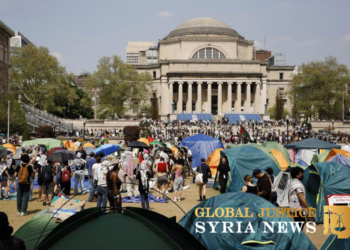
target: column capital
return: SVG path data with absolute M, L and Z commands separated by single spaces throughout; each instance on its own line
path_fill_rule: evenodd
M 183 84 L 185 82 L 181 81 L 178 81 L 178 84 Z
M 191 84 L 192 86 L 193 82 L 194 81 L 187 81 L 187 84 Z
M 207 84 L 210 85 L 213 83 L 210 81 L 208 81 Z
M 253 83 L 250 81 L 246 81 L 247 86 L 248 85 L 251 85 Z
M 260 81 L 256 81 L 255 83 L 256 85 L 260 85 L 262 83 Z
M 216 83 L 219 85 L 222 85 L 224 83 L 221 81 Z
M 196 83 L 198 84 L 199 85 L 203 84 L 204 83 L 200 81 Z
M 174 84 L 174 81 L 169 81 L 168 84 Z
M 231 85 L 235 82 L 230 81 L 226 83 L 229 85 Z
M 242 85 L 242 81 L 238 82 L 235 83 L 238 85 Z

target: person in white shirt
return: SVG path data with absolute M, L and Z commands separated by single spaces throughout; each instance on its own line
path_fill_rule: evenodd
M 92 179 L 93 186 L 90 190 L 90 195 L 88 199 L 88 201 L 92 202 L 93 198 L 94 193 L 95 194 L 97 186 L 97 169 L 101 167 L 101 157 L 96 157 L 96 162 L 92 167 L 91 179 Z
M 107 182 L 106 177 L 108 172 L 108 168 L 110 164 L 110 162 L 106 160 L 102 162 L 102 164 L 98 167 L 96 168 L 95 172 L 95 176 L 94 176 L 97 180 L 97 186 L 96 190 L 98 197 L 97 203 L 97 207 L 101 209 L 104 213 L 106 211 L 107 201 Z

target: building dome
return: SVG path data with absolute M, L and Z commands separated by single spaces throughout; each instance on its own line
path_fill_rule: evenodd
M 239 37 L 244 39 L 238 32 L 233 29 L 223 22 L 213 18 L 203 17 L 191 19 L 183 23 L 176 28 L 167 35 L 164 39 L 168 39 L 174 37 L 189 35 L 219 35 Z

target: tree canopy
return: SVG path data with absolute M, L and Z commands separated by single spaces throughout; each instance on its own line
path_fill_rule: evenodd
M 145 73 L 138 73 L 132 66 L 125 63 L 116 55 L 109 57 L 102 57 L 99 61 L 97 71 L 92 74 L 88 86 L 88 90 L 99 89 L 99 116 L 103 113 L 105 118 L 114 118 L 122 116 L 127 110 L 128 108 L 132 108 L 135 102 L 140 105 L 149 98 L 150 89 L 152 82 L 151 74 Z
M 344 99 L 344 108 L 346 117 L 349 117 L 349 95 L 347 91 L 349 89 L 350 77 L 349 70 L 346 65 L 339 63 L 335 57 L 328 57 L 323 61 L 313 61 L 300 66 L 298 74 L 294 77 L 289 95 L 294 105 L 294 116 L 297 117 L 303 112 L 307 118 L 330 119 L 342 119 L 343 101 Z

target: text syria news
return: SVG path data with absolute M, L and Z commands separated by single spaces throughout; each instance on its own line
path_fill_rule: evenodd
M 250 221 L 244 226 L 242 221 L 238 221 L 234 223 L 230 221 L 224 221 L 220 219 L 220 221 L 198 221 L 195 223 L 196 233 L 205 233 L 206 229 L 206 224 L 210 226 L 210 233 L 255 233 L 254 229 Z M 223 218 L 223 217 L 230 218 L 234 217 L 241 218 L 253 218 L 254 215 L 249 208 L 244 208 L 244 210 L 231 208 L 223 208 L 219 207 L 214 210 L 208 208 L 197 208 L 195 211 L 195 215 L 199 218 Z M 287 217 L 292 218 L 297 213 L 303 217 L 316 217 L 316 210 L 312 208 L 299 210 L 287 208 L 260 208 L 261 212 L 256 215 L 259 217 L 264 217 L 264 215 L 271 218 L 274 217 Z M 300 233 L 302 226 L 305 222 L 297 222 L 290 220 L 292 221 L 280 221 L 272 222 L 262 221 L 264 229 L 262 233 L 288 233 L 288 228 L 291 228 L 293 233 L 297 232 Z M 316 233 L 316 222 L 307 221 L 306 224 L 306 233 Z M 218 228 L 222 228 L 222 232 L 217 232 Z M 223 225 L 218 227 L 219 224 Z M 290 227 L 287 227 L 289 223 Z

